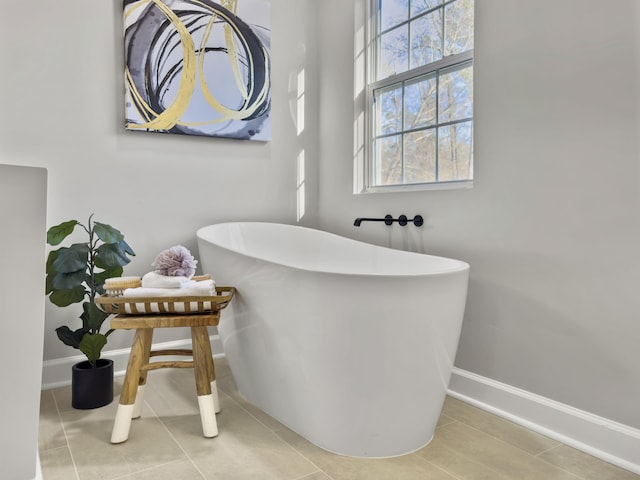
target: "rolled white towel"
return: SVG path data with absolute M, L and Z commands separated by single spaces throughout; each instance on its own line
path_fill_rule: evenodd
M 142 288 L 152 288 L 175 289 L 190 286 L 193 281 L 190 278 L 182 276 L 167 276 L 159 274 L 155 272 L 149 272 L 142 277 Z
M 180 288 L 159 288 L 143 287 L 125 289 L 122 296 L 125 297 L 132 297 L 136 298 L 143 297 L 161 297 L 184 296 L 211 296 L 215 295 L 215 282 L 210 278 L 209 280 L 197 281 L 192 281 Z

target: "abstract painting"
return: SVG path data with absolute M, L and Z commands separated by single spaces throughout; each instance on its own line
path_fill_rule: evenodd
M 133 130 L 267 141 L 271 138 L 270 45 L 270 2 L 266 0 L 124 0 L 124 24 L 126 103 L 126 129 Z

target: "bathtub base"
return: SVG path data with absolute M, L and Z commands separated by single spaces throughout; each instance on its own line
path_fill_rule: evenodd
M 265 331 L 259 336 L 252 328 L 240 329 L 227 336 L 223 319 L 220 327 L 227 360 L 241 395 L 249 402 L 318 447 L 339 455 L 362 458 L 385 458 L 405 455 L 421 449 L 432 440 L 444 401 L 450 373 L 433 368 L 430 373 L 420 366 L 425 362 L 436 363 L 433 358 L 427 360 L 424 355 L 417 355 L 414 362 L 406 355 L 395 361 L 388 360 L 376 368 L 375 358 L 381 352 L 359 352 L 363 360 L 341 368 L 329 362 L 326 356 L 324 362 L 312 356 L 313 346 L 304 343 L 299 336 L 297 340 L 310 358 L 284 361 L 261 350 L 271 339 Z M 285 351 L 291 349 L 280 342 L 278 349 Z M 345 357 L 334 350 L 332 359 Z M 236 323 L 236 315 L 228 323 Z
M 428 440 L 428 441 L 417 448 L 413 450 L 402 453 L 394 454 L 395 455 L 379 456 L 375 457 L 371 456 L 366 456 L 346 455 L 342 453 L 330 450 L 314 443 L 316 447 L 320 448 L 330 453 L 337 455 L 344 456 L 352 458 L 373 459 L 383 459 L 394 458 L 412 454 L 417 452 L 421 450 L 431 443 L 435 435 L 433 434 Z M 313 443 L 311 440 L 307 439 L 311 443 Z

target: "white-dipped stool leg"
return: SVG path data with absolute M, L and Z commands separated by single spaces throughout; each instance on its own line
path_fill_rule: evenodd
M 134 405 L 127 405 L 119 404 L 115 420 L 111 438 L 111 443 L 122 443 L 128 439 L 134 409 Z
M 136 419 L 140 417 L 142 412 L 144 395 L 145 387 L 146 385 L 138 385 L 134 407 L 132 414 L 132 419 Z
M 216 380 L 215 380 L 211 382 L 211 389 L 213 397 L 214 409 L 215 413 L 219 413 L 221 410 L 219 397 Z
M 217 436 L 218 434 L 217 422 L 215 416 L 215 411 L 213 394 L 198 396 L 198 401 L 200 412 L 203 431 L 204 436 L 209 438 Z

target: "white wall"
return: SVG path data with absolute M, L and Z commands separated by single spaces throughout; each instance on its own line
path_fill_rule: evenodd
M 308 70 L 305 96 L 311 113 L 317 103 L 317 89 L 313 82 L 316 68 L 314 27 L 307 7 L 312 1 L 272 0 L 272 102 L 273 141 L 264 143 L 123 131 L 124 106 L 122 2 L 71 0 L 56 1 L 38 0 L 30 3 L 28 15 L 20 1 L 4 3 L 0 31 L 0 163 L 45 166 L 49 171 L 48 226 L 70 219 L 85 220 L 94 211 L 96 219 L 119 228 L 138 255 L 126 269 L 125 274 L 145 274 L 157 252 L 181 242 L 196 254 L 195 232 L 199 227 L 220 221 L 246 219 L 295 222 L 297 213 L 297 164 L 299 152 L 305 148 L 307 161 L 313 161 L 316 149 L 312 133 L 318 129 L 312 115 L 306 122 L 307 132 L 298 133 L 296 108 L 298 71 Z M 59 359 L 80 353 L 63 345 L 55 336 L 54 329 L 63 324 L 79 325 L 79 310 L 57 308 L 47 301 L 44 360 Z M 128 331 L 111 334 L 106 350 L 130 347 Z M 311 221 L 317 188 L 309 182 L 306 192 L 308 207 L 302 223 Z M 161 331 L 156 336 L 156 341 L 169 341 L 186 333 Z
M 322 22 L 320 69 L 320 227 L 331 231 L 375 243 L 460 258 L 472 264 L 466 315 L 456 363 L 458 367 L 640 429 L 640 348 L 640 294 L 640 260 L 638 72 L 640 50 L 635 31 L 640 27 L 635 0 L 608 2 L 573 0 L 533 2 L 526 0 L 480 0 L 476 1 L 475 86 L 475 185 L 473 189 L 396 194 L 352 195 L 353 116 L 344 113 L 354 96 L 353 51 L 354 22 L 359 21 L 341 0 L 327 0 L 319 10 Z M 387 213 L 425 216 L 426 224 L 422 229 L 368 223 L 357 229 L 351 225 L 356 216 L 383 216 Z

